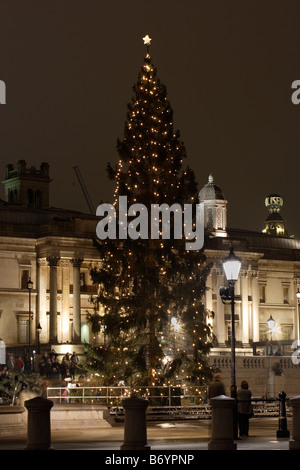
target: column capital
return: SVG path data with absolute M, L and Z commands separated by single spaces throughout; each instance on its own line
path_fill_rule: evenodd
M 38 258 L 37 261 L 38 266 L 47 266 L 47 259 L 45 258 Z
M 77 267 L 80 268 L 83 261 L 83 258 L 73 258 L 71 261 L 71 262 L 73 266 L 73 267 Z
M 70 267 L 71 263 L 72 262 L 68 259 L 62 259 L 60 262 L 60 266 L 63 267 Z
M 49 256 L 46 258 L 48 263 L 51 267 L 55 266 L 53 267 L 57 266 L 58 262 L 60 259 L 60 257 L 58 256 Z
M 248 276 L 248 270 L 244 269 L 241 269 L 240 274 L 241 278 L 247 278 Z

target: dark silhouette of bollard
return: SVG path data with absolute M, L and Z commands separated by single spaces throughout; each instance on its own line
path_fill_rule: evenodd
M 224 395 L 220 395 L 209 400 L 212 407 L 212 433 L 211 440 L 208 444 L 208 450 L 236 450 L 237 446 L 234 442 L 234 425 L 233 421 L 234 417 L 234 413 L 235 399 Z
M 278 396 L 279 396 L 280 403 L 279 416 L 278 428 L 277 433 L 277 438 L 286 438 L 290 437 L 290 433 L 287 427 L 286 405 L 286 393 L 283 391 L 281 391 Z
M 41 397 L 37 397 L 32 399 L 25 401 L 24 405 L 28 411 L 27 436 L 27 444 L 25 450 L 47 450 L 51 449 L 51 436 L 50 415 L 50 411 L 53 405 L 52 401 Z
M 147 443 L 147 435 L 146 414 L 146 410 L 149 404 L 148 400 L 138 397 L 130 397 L 122 400 L 122 405 L 125 411 L 124 436 L 124 441 L 119 450 L 148 450 L 151 448 Z
M 297 396 L 291 399 L 290 400 L 290 404 L 292 408 L 292 439 L 290 439 L 289 444 L 289 449 L 292 450 L 300 450 L 300 396 Z

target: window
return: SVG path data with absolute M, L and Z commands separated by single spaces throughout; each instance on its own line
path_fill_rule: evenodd
M 35 207 L 41 207 L 42 195 L 41 191 L 39 189 L 35 191 Z
M 81 322 L 81 339 L 82 343 L 89 343 L 89 324 L 86 322 Z
M 259 287 L 260 301 L 260 303 L 265 303 L 266 301 L 266 288 L 265 284 L 261 284 Z
M 288 304 L 289 302 L 289 287 L 285 286 L 283 286 L 283 302 L 284 304 Z
M 21 283 L 21 289 L 27 289 L 27 284 L 30 277 L 30 271 L 27 269 L 22 269 L 21 272 L 21 280 L 20 285 Z
M 270 338 L 269 337 L 267 333 L 268 328 L 267 327 L 265 324 L 260 324 L 259 327 L 259 341 L 266 341 Z
M 29 331 L 28 324 L 28 320 L 24 319 L 19 319 L 18 324 L 18 331 L 19 343 L 22 344 L 26 344 L 29 342 L 28 339 Z
M 281 339 L 284 340 L 291 340 L 292 338 L 293 326 L 291 325 L 281 325 Z
M 28 189 L 27 192 L 27 206 L 32 207 L 34 202 L 34 194 L 32 189 Z

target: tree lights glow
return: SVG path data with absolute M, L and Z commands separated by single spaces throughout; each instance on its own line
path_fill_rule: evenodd
M 100 238 L 95 241 L 100 257 L 99 266 L 92 266 L 91 273 L 92 279 L 99 287 L 97 296 L 92 299 L 94 303 L 94 313 L 87 315 L 96 337 L 101 330 L 105 332 L 101 345 L 90 350 L 91 368 L 106 376 L 106 384 L 116 384 L 121 378 L 128 385 L 148 385 L 152 387 L 178 380 L 201 386 L 211 373 L 207 358 L 212 339 L 212 333 L 206 322 L 207 313 L 202 302 L 205 291 L 205 283 L 209 270 L 202 249 L 202 233 L 196 215 L 201 206 L 196 204 L 198 191 L 193 171 L 189 168 L 183 168 L 183 161 L 186 157 L 185 148 L 178 131 L 173 129 L 173 112 L 167 97 L 166 87 L 160 82 L 149 52 L 149 44 L 145 43 L 147 50 L 137 81 L 133 88 L 133 96 L 128 106 L 123 139 L 116 142 L 119 160 L 115 168 L 108 166 L 108 175 L 116 184 L 113 204 L 107 206 L 108 212 L 101 228 Z M 110 223 L 110 235 L 116 235 L 115 239 L 105 235 Z M 153 218 L 147 225 L 149 215 L 154 207 Z M 176 223 L 177 215 L 181 217 L 180 230 Z M 177 326 L 170 323 L 173 317 L 177 319 Z M 195 240 L 193 244 L 186 245 L 186 240 Z

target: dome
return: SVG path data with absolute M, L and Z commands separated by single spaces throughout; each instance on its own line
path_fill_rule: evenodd
M 212 175 L 209 175 L 208 182 L 200 191 L 199 194 L 199 198 L 200 202 L 210 200 L 225 200 L 225 198 L 223 192 L 220 187 L 215 184 L 214 183 L 214 179 Z

